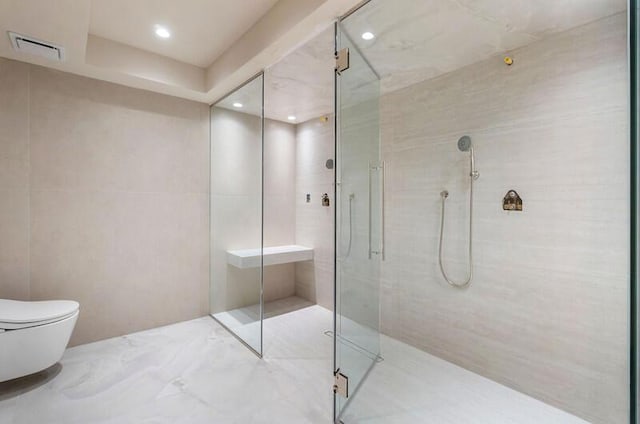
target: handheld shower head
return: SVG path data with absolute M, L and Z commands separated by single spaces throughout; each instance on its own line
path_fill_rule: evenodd
M 447 283 L 457 288 L 464 288 L 469 285 L 473 277 L 473 251 L 472 247 L 473 231 L 473 206 L 474 180 L 479 179 L 479 173 L 475 168 L 474 150 L 472 146 L 471 138 L 467 135 L 464 135 L 458 139 L 457 147 L 462 152 L 469 152 L 470 170 L 469 175 L 470 179 L 469 184 L 469 233 L 468 256 L 469 264 L 467 277 L 464 281 L 456 282 L 449 277 L 445 269 L 443 262 L 443 243 L 444 235 L 445 207 L 446 201 L 449 195 L 448 191 L 444 190 L 440 193 L 441 199 L 441 211 L 440 232 L 438 254 L 438 259 L 440 270 Z
M 458 148 L 461 152 L 470 152 L 470 177 L 475 180 L 479 178 L 479 172 L 475 168 L 475 160 L 474 153 L 470 136 L 466 135 L 460 137 L 457 144 Z
M 460 137 L 457 144 L 460 151 L 465 152 L 469 151 L 471 148 L 471 138 L 467 135 L 463 135 L 465 136 Z

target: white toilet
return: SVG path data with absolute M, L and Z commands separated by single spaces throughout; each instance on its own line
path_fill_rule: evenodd
M 0 299 L 0 382 L 28 375 L 45 369 L 57 363 L 62 357 L 76 323 L 79 312 L 79 304 L 74 301 L 32 301 L 28 302 Z

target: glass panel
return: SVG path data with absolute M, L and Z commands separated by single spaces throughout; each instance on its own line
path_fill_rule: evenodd
M 640 171 L 638 167 L 640 152 L 638 148 L 639 132 L 638 122 L 639 118 L 639 72 L 638 68 L 640 39 L 638 28 L 640 13 L 637 2 L 633 1 L 629 3 L 631 8 L 629 12 L 630 24 L 630 52 L 631 112 L 631 165 L 632 169 L 631 230 L 631 313 L 631 326 L 632 330 L 631 349 L 632 354 L 631 363 L 631 393 L 630 406 L 632 417 L 636 422 L 640 422 L 640 413 L 638 406 L 640 395 L 638 388 L 639 374 L 639 355 L 637 343 L 639 339 L 638 308 L 639 299 L 638 286 L 638 267 L 640 250 L 638 246 L 638 231 L 640 227 L 638 213 L 638 189 L 640 185 Z
M 211 251 L 211 277 L 210 304 L 212 316 L 257 353 L 262 355 L 262 318 L 263 314 L 262 295 L 262 260 L 263 218 L 262 198 L 263 186 L 262 168 L 263 146 L 263 75 L 260 75 L 211 107 L 210 120 L 211 128 L 211 203 L 210 207 Z
M 357 292 L 346 255 L 348 196 L 355 192 L 353 247 L 357 249 L 363 221 L 359 190 L 348 187 L 350 171 L 366 178 L 360 161 L 346 150 L 359 137 L 366 137 L 373 126 L 360 124 L 348 113 L 372 85 L 360 60 L 361 54 L 380 76 L 380 128 L 382 157 L 389 166 L 386 181 L 386 259 L 380 263 L 380 351 L 384 361 L 376 363 L 358 388 L 339 418 L 347 424 L 369 422 L 578 423 L 629 422 L 636 393 L 629 393 L 629 344 L 634 348 L 629 321 L 629 269 L 636 271 L 637 250 L 629 254 L 629 232 L 635 243 L 636 197 L 629 210 L 630 176 L 637 172 L 637 109 L 633 109 L 631 164 L 629 145 L 629 59 L 632 66 L 632 84 L 636 84 L 635 50 L 629 58 L 628 42 L 635 49 L 637 2 L 631 2 L 631 22 L 624 1 L 585 2 L 561 9 L 535 6 L 535 11 L 515 7 L 505 12 L 505 2 L 450 2 L 403 0 L 372 0 L 343 20 L 337 48 L 351 48 L 351 67 L 339 77 L 340 204 L 338 315 L 339 338 L 351 338 L 343 324 L 361 306 L 346 303 L 372 295 Z M 347 361 L 338 338 L 336 363 L 352 382 L 355 366 Z M 357 279 L 371 270 L 353 258 Z M 630 87 L 634 108 L 637 86 Z
M 336 309 L 335 368 L 349 378 L 349 391 L 351 397 L 376 361 L 380 350 L 379 342 L 379 288 L 381 252 L 383 248 L 382 225 L 382 191 L 383 171 L 380 159 L 379 92 L 379 78 L 344 32 L 338 27 L 336 40 L 337 50 L 349 49 L 350 60 L 349 69 L 337 75 L 337 157 L 337 192 Z M 347 398 L 335 395 L 335 412 L 337 418 L 346 404 Z

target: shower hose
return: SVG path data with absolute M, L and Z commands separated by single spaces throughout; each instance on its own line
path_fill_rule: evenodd
M 468 256 L 469 261 L 467 278 L 463 281 L 457 282 L 448 277 L 443 264 L 443 243 L 445 219 L 445 204 L 449 193 L 445 190 L 441 192 L 441 219 L 439 245 L 439 266 L 442 274 L 448 284 L 457 288 L 464 288 L 468 286 L 472 279 L 473 258 L 472 253 L 472 240 L 473 218 L 473 186 L 474 178 L 472 174 L 470 180 L 469 203 L 469 233 Z

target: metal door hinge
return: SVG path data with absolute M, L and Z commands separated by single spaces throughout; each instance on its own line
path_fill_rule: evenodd
M 339 74 L 348 69 L 350 65 L 349 60 L 349 48 L 344 48 L 339 51 L 335 53 L 336 64 L 335 68 L 337 73 Z
M 334 393 L 344 397 L 348 398 L 349 394 L 348 387 L 348 377 L 340 372 L 339 368 L 334 374 L 334 379 L 335 377 L 333 389 Z

